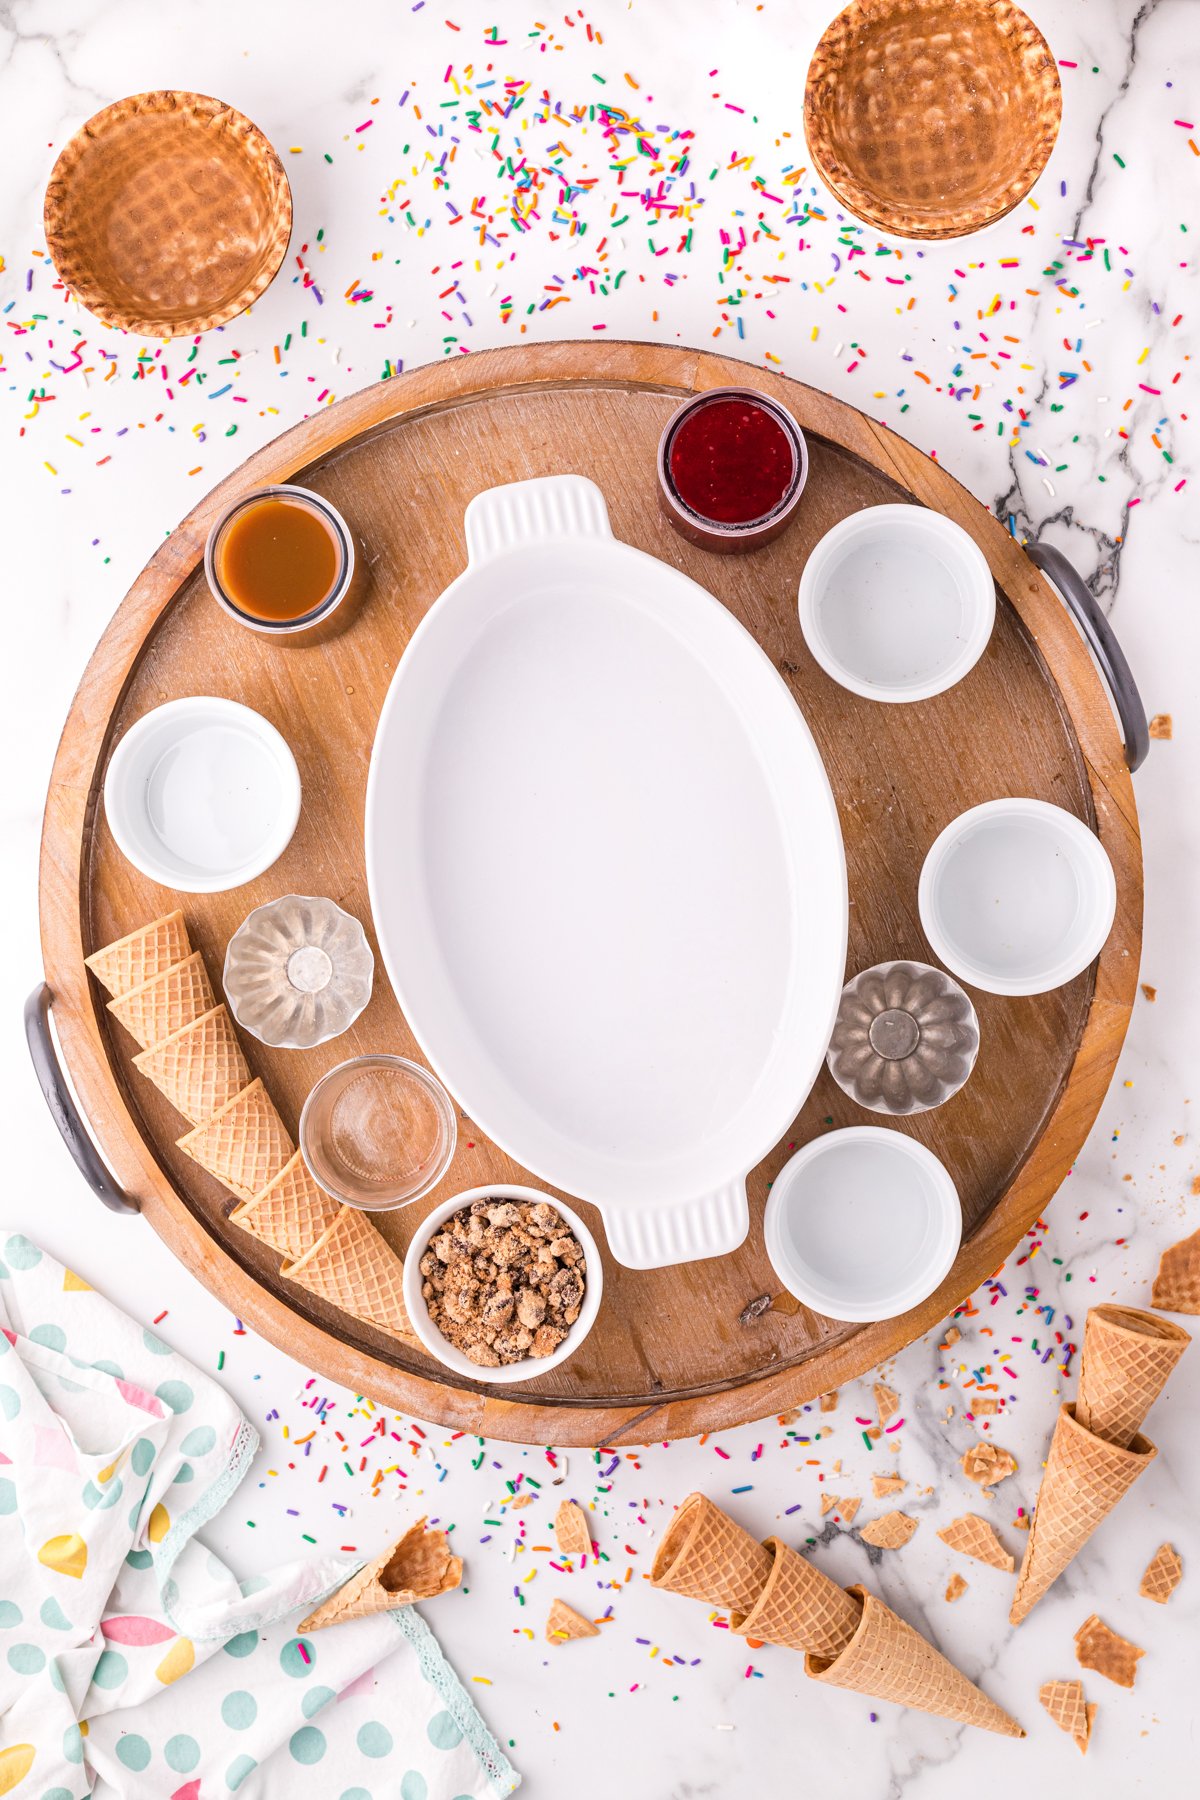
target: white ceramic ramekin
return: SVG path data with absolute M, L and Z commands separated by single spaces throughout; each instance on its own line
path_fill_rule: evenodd
M 898 1131 L 867 1125 L 833 1131 L 808 1143 L 786 1163 L 771 1187 L 764 1218 L 765 1247 L 776 1275 L 792 1295 L 817 1312 L 840 1321 L 870 1322 L 899 1316 L 929 1296 L 949 1272 L 960 1245 L 962 1222 L 958 1192 L 943 1163 L 918 1141 Z
M 115 842 L 127 859 L 151 879 L 183 893 L 213 893 L 237 888 L 267 870 L 288 847 L 300 814 L 301 784 L 295 758 L 279 730 L 254 711 L 228 699 L 194 695 L 164 704 L 138 720 L 124 735 L 110 759 L 104 782 L 104 811 Z
M 936 838 L 925 859 L 919 880 L 918 903 L 923 930 L 936 955 L 961 981 L 991 993 L 1013 996 L 1039 994 L 1060 986 L 1082 972 L 1100 952 L 1111 930 L 1116 908 L 1116 881 L 1109 858 L 1096 835 L 1077 816 L 1044 801 L 1009 797 L 984 803 L 958 816 Z
M 952 687 L 970 671 L 988 644 L 995 618 L 995 587 L 986 558 L 969 534 L 953 521 L 923 506 L 894 504 L 869 507 L 839 522 L 816 544 L 802 571 L 798 599 L 800 624 L 811 653 L 826 673 L 848 690 L 868 699 L 889 703 L 921 702 Z
M 527 1382 L 555 1368 L 575 1354 L 591 1330 L 598 1315 L 603 1287 L 603 1273 L 599 1250 L 594 1237 L 577 1214 L 562 1201 L 545 1192 L 528 1187 L 499 1184 L 464 1191 L 439 1204 L 420 1223 L 406 1253 L 403 1270 L 403 1292 L 410 1323 L 425 1349 L 446 1367 L 473 1380 L 488 1385 Z M 580 1315 L 559 1348 L 546 1358 L 527 1357 L 515 1363 L 492 1368 L 480 1366 L 450 1344 L 432 1322 L 422 1293 L 423 1279 L 418 1264 L 431 1239 L 446 1219 L 478 1199 L 548 1202 L 568 1225 L 584 1251 L 586 1273 L 584 1297 Z

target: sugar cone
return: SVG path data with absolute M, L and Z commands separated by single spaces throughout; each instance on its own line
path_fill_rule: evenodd
M 303 1256 L 282 1266 L 281 1274 L 336 1307 L 394 1336 L 413 1337 L 403 1299 L 402 1284 L 403 1263 L 361 1212 L 353 1208 L 342 1206 L 332 1223 Z
M 153 1048 L 141 1052 L 133 1058 L 135 1067 L 155 1084 L 179 1113 L 195 1125 L 203 1125 L 223 1109 L 250 1082 L 250 1072 L 225 1005 L 217 1005 Z
M 862 1605 L 861 1619 L 849 1643 L 835 1659 L 806 1655 L 805 1668 L 811 1679 L 1012 1737 L 1024 1737 L 1022 1727 L 975 1686 L 917 1632 L 863 1587 L 851 1586 L 846 1592 Z
M 1102 1305 L 1091 1309 L 1087 1315 L 1076 1407 L 1076 1419 L 1085 1429 L 1115 1445 L 1126 1447 L 1140 1429 L 1145 1417 L 1191 1340 L 1188 1331 L 1149 1312 L 1116 1305 Z
M 695 1492 L 685 1499 L 656 1549 L 651 1574 L 653 1586 L 704 1601 L 711 1606 L 746 1615 L 751 1613 L 772 1571 L 774 1556 L 703 1495 Z
M 85 959 L 86 965 L 113 997 L 120 997 L 190 955 L 191 947 L 182 912 L 177 910 L 100 949 Z
M 309 1631 L 433 1598 L 460 1585 L 463 1565 L 461 1559 L 451 1554 L 445 1531 L 425 1529 L 426 1520 L 422 1518 L 396 1543 L 362 1569 L 300 1623 L 299 1631 Z
M 201 953 L 195 952 L 107 1004 L 108 1009 L 145 1050 L 154 1047 L 192 1023 L 216 1004 Z
M 250 1200 L 278 1174 L 293 1154 L 294 1146 L 260 1079 L 256 1078 L 206 1123 L 177 1140 L 179 1147 L 240 1198 Z
M 302 1258 L 334 1221 L 341 1205 L 325 1192 L 314 1179 L 297 1150 L 281 1171 L 251 1200 L 241 1202 L 230 1215 L 231 1219 L 292 1261 Z
M 1084 1429 L 1076 1419 L 1074 1405 L 1064 1403 L 1059 1412 L 1010 1613 L 1010 1623 L 1019 1624 L 1078 1553 L 1094 1531 L 1157 1454 L 1155 1446 L 1139 1434 L 1127 1448 L 1114 1445 Z
M 829 1658 L 835 1657 L 847 1646 L 859 1622 L 861 1607 L 838 1585 L 806 1559 L 772 1536 L 763 1543 L 774 1559 L 768 1580 L 749 1614 L 734 1613 L 731 1622 L 733 1630 L 743 1636 Z

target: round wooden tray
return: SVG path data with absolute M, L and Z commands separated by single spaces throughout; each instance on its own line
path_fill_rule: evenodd
M 420 369 L 345 400 L 282 435 L 206 498 L 159 549 L 113 618 L 75 696 L 53 772 L 41 855 L 43 953 L 64 1059 L 95 1135 L 118 1180 L 180 1259 L 236 1313 L 312 1368 L 382 1402 L 452 1427 L 525 1442 L 593 1445 L 652 1441 L 728 1426 L 801 1402 L 877 1364 L 940 1319 L 1003 1260 L 1058 1188 L 1091 1125 L 1114 1068 L 1135 993 L 1141 921 L 1140 843 L 1132 791 L 1109 699 L 1066 608 L 1004 529 L 938 465 L 855 410 L 794 382 L 707 354 L 649 345 L 567 343 L 485 353 Z M 361 826 L 370 747 L 384 694 L 413 627 L 464 564 L 463 511 L 472 495 L 494 484 L 567 469 L 590 475 L 604 491 L 616 535 L 688 571 L 747 624 L 790 683 L 823 752 L 842 818 L 850 887 L 849 971 L 892 957 L 931 958 L 917 918 L 917 876 L 926 849 L 951 817 L 987 797 L 1032 794 L 1067 807 L 1096 827 L 1117 872 L 1117 922 L 1097 965 L 1062 989 L 1026 1000 L 975 994 L 983 1043 L 973 1080 L 940 1111 L 896 1122 L 944 1159 L 961 1192 L 965 1238 L 950 1276 L 925 1304 L 897 1320 L 861 1328 L 816 1316 L 780 1292 L 762 1245 L 765 1189 L 794 1146 L 831 1127 L 871 1120 L 823 1073 L 789 1133 L 750 1177 L 751 1234 L 730 1257 L 640 1274 L 607 1262 L 604 1305 L 593 1335 L 567 1365 L 521 1387 L 473 1384 L 280 1280 L 277 1258 L 226 1219 L 232 1199 L 174 1146 L 182 1121 L 131 1066 L 132 1044 L 107 1016 L 83 956 L 179 903 L 215 978 L 230 935 L 253 906 L 287 891 L 328 894 L 371 928 Z M 917 500 L 959 520 L 985 552 L 1001 594 L 994 637 L 982 661 L 960 686 L 928 703 L 905 707 L 865 703 L 831 683 L 808 655 L 797 623 L 796 584 L 808 550 L 835 521 L 869 503 Z M 305 804 L 292 846 L 264 877 L 233 893 L 179 898 L 144 878 L 116 852 L 99 804 L 106 761 L 123 731 L 156 704 L 190 692 L 227 695 L 254 706 L 284 731 L 300 762 Z M 246 487 L 299 480 L 335 501 L 368 546 L 373 588 L 354 627 L 321 648 L 283 648 L 239 629 L 207 595 L 200 558 L 212 517 Z M 811 474 L 796 524 L 767 550 L 720 559 L 684 543 L 659 516 L 654 472 L 657 437 L 681 396 L 729 383 L 754 386 L 789 405 L 810 437 Z M 308 1053 L 246 1047 L 293 1132 L 304 1097 L 318 1074 L 352 1054 L 384 1049 L 419 1055 L 380 966 L 373 1001 L 350 1034 Z M 532 1180 L 462 1117 L 453 1169 L 431 1199 L 481 1184 Z M 385 1237 L 403 1252 L 427 1207 L 378 1216 Z M 774 1308 L 743 1324 L 748 1301 L 776 1295 Z

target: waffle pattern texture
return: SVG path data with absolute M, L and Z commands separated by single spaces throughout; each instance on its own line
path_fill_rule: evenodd
M 808 70 L 804 104 L 805 136 L 816 168 L 834 195 L 857 217 L 887 232 L 918 238 L 947 238 L 978 230 L 1009 212 L 1030 190 L 1048 161 L 1061 121 L 1061 86 L 1053 54 L 1032 21 L 1008 0 L 856 0 L 834 19 L 820 40 Z
M 240 314 L 263 293 L 284 260 L 292 224 L 291 191 L 281 163 L 264 134 L 242 113 L 204 94 L 173 90 L 142 93 L 121 100 L 94 115 L 64 149 L 54 167 L 45 197 L 44 218 L 47 246 L 61 280 L 97 319 L 140 335 L 165 338 L 208 331 Z

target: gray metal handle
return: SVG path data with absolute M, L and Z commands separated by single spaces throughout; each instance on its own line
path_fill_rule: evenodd
M 1146 712 L 1130 667 L 1108 620 L 1078 572 L 1063 553 L 1050 544 L 1029 543 L 1024 547 L 1031 560 L 1054 585 L 1072 614 L 1103 672 L 1121 721 L 1126 761 L 1131 773 L 1139 768 L 1148 753 L 1150 741 Z
M 25 1034 L 34 1068 L 42 1093 L 74 1162 L 97 1197 L 113 1212 L 138 1213 L 138 1205 L 117 1184 L 103 1162 L 89 1134 L 66 1084 L 50 1032 L 49 1017 L 53 997 L 49 986 L 43 982 L 29 996 L 24 1009 Z

